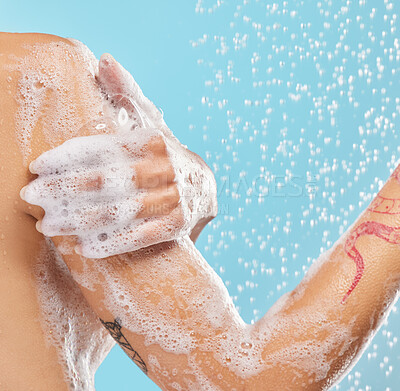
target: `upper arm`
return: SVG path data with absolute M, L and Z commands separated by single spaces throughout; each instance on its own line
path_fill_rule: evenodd
M 0 356 L 2 386 L 11 389 L 66 389 L 64 358 L 60 351 L 65 344 L 56 344 L 63 338 L 74 338 L 73 333 L 79 334 L 80 348 L 74 352 L 76 361 L 93 359 L 88 354 L 93 348 L 93 336 L 104 337 L 104 330 L 82 295 L 61 263 L 57 263 L 56 254 L 48 246 L 44 238 L 35 228 L 35 220 L 30 214 L 40 218 L 41 211 L 24 203 L 19 196 L 19 190 L 33 178 L 28 169 L 29 161 L 66 138 L 59 133 L 51 137 L 51 130 L 48 126 L 58 113 L 52 101 L 46 103 L 39 97 L 44 86 L 40 81 L 41 76 L 43 81 L 56 64 L 72 80 L 73 74 L 77 78 L 87 78 L 81 82 L 95 86 L 94 77 L 88 82 L 87 72 L 79 77 L 77 70 L 82 64 L 69 71 L 63 64 L 61 53 L 50 53 L 45 47 L 58 45 L 72 54 L 77 50 L 71 42 L 58 37 L 39 34 L 12 34 L 0 33 L 0 231 L 1 235 L 0 246 L 0 327 L 2 331 L 0 338 L 2 348 Z M 72 83 L 62 94 L 72 102 L 78 88 Z M 61 335 L 71 322 L 77 322 L 72 334 Z M 50 91 L 42 91 L 47 97 L 58 93 L 52 86 Z M 95 107 L 89 105 L 83 112 L 90 116 Z M 98 359 L 102 359 L 107 351 L 99 349 Z M 44 370 L 48 374 L 44 377 L 35 376 Z M 90 328 L 90 334 L 86 340 L 83 334 Z M 41 54 L 33 52 L 41 46 Z M 27 345 L 34 354 L 27 354 Z M 41 62 L 47 56 L 49 60 Z

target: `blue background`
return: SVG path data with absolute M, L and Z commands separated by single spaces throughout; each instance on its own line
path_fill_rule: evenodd
M 6 1 L 0 0 L 0 24 L 3 31 L 49 33 L 81 40 L 98 56 L 108 51 L 131 72 L 147 96 L 163 110 L 167 123 L 181 141 L 202 156 L 214 170 L 219 188 L 220 214 L 199 238 L 198 247 L 225 282 L 243 318 L 248 322 L 258 320 L 281 294 L 294 288 L 319 253 L 330 247 L 366 206 L 395 166 L 399 156 L 398 135 L 400 109 L 399 92 L 399 3 L 386 0 L 326 0 L 273 2 L 252 0 L 234 1 L 104 1 Z M 396 306 L 359 362 L 335 390 L 397 390 L 400 378 L 398 333 L 400 321 Z M 96 390 L 158 390 L 124 355 L 119 348 L 114 348 L 96 374 Z

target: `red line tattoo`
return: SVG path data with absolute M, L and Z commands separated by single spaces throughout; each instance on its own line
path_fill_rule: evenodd
M 377 196 L 372 202 L 367 209 L 372 212 L 386 214 L 400 214 L 400 200 L 398 199 L 392 199 L 381 196 L 378 194 Z
M 369 235 L 374 235 L 392 244 L 400 244 L 400 228 L 391 227 L 384 224 L 372 221 L 366 221 L 355 228 L 350 234 L 345 244 L 345 251 L 350 258 L 353 259 L 356 265 L 356 274 L 352 284 L 340 303 L 343 304 L 358 284 L 364 272 L 364 259 L 356 248 L 356 241 L 360 236 Z
M 343 304 L 358 284 L 364 272 L 364 259 L 356 248 L 356 242 L 359 237 L 365 235 L 374 235 L 392 244 L 400 244 L 400 228 L 391 227 L 381 223 L 370 221 L 366 221 L 355 228 L 351 233 L 345 244 L 345 251 L 348 256 L 353 259 L 356 265 L 356 274 L 352 284 L 340 303 Z M 372 202 L 367 209 L 371 212 L 390 215 L 395 215 L 400 214 L 400 199 L 390 198 L 385 197 L 378 194 L 376 198 Z M 400 184 L 400 165 L 398 165 L 391 176 Z

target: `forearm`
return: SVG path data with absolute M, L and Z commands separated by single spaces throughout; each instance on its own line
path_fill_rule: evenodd
M 86 298 L 99 317 L 110 327 L 114 324 L 114 329 L 122 325 L 121 332 L 132 347 L 124 350 L 163 390 L 173 390 L 172 382 L 178 382 L 184 390 L 202 386 L 208 381 L 224 390 L 230 390 L 233 384 L 244 383 L 240 376 L 240 370 L 234 370 L 233 361 L 237 359 L 239 353 L 227 351 L 227 346 L 232 344 L 239 349 L 246 329 L 244 323 L 238 315 L 223 283 L 195 248 L 189 238 L 153 246 L 136 252 L 97 260 L 86 259 L 73 254 L 64 254 L 63 257 L 73 276 L 80 286 Z M 226 365 L 225 360 L 227 356 L 232 356 L 232 366 Z M 56 238 L 59 248 L 63 239 Z M 219 373 L 224 375 L 220 378 L 216 377 Z
M 371 336 L 376 332 L 396 297 L 400 283 L 400 242 L 399 215 L 400 185 L 394 174 L 389 180 L 376 198 L 350 229 L 339 240 L 332 249 L 318 259 L 298 286 L 281 300 L 281 305 L 271 309 L 255 327 L 254 336 L 260 336 L 266 328 L 276 324 L 264 354 L 272 357 L 278 362 L 284 362 L 294 372 L 300 372 L 302 378 L 312 381 L 311 390 L 319 390 L 337 380 L 341 373 L 346 370 L 366 346 Z M 293 347 L 287 351 L 287 346 Z

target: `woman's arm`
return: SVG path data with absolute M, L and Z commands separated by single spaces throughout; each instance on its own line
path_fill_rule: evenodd
M 184 389 L 195 389 L 209 383 L 221 390 L 320 390 L 329 388 L 355 363 L 388 312 L 397 295 L 400 278 L 399 219 L 400 187 L 396 171 L 369 207 L 360 217 L 348 232 L 326 253 L 317 260 L 297 287 L 278 301 L 259 322 L 252 326 L 244 324 L 235 309 L 221 280 L 187 238 L 174 242 L 166 243 L 104 260 L 92 260 L 65 254 L 64 259 L 87 299 L 110 331 L 117 330 L 116 339 L 131 358 L 163 389 L 173 390 L 176 383 Z
M 376 197 L 348 231 L 339 239 L 335 245 L 315 262 L 299 285 L 291 292 L 286 295 L 254 326 L 253 335 L 257 336 L 261 335 L 272 326 L 274 332 L 265 347 L 263 354 L 278 363 L 286 361 L 285 370 L 293 374 L 298 373 L 300 379 L 313 385 L 308 389 L 315 390 L 328 388 L 356 362 L 376 332 L 397 298 L 400 279 L 400 197 L 399 166 Z M 287 348 L 282 349 L 284 340 Z

